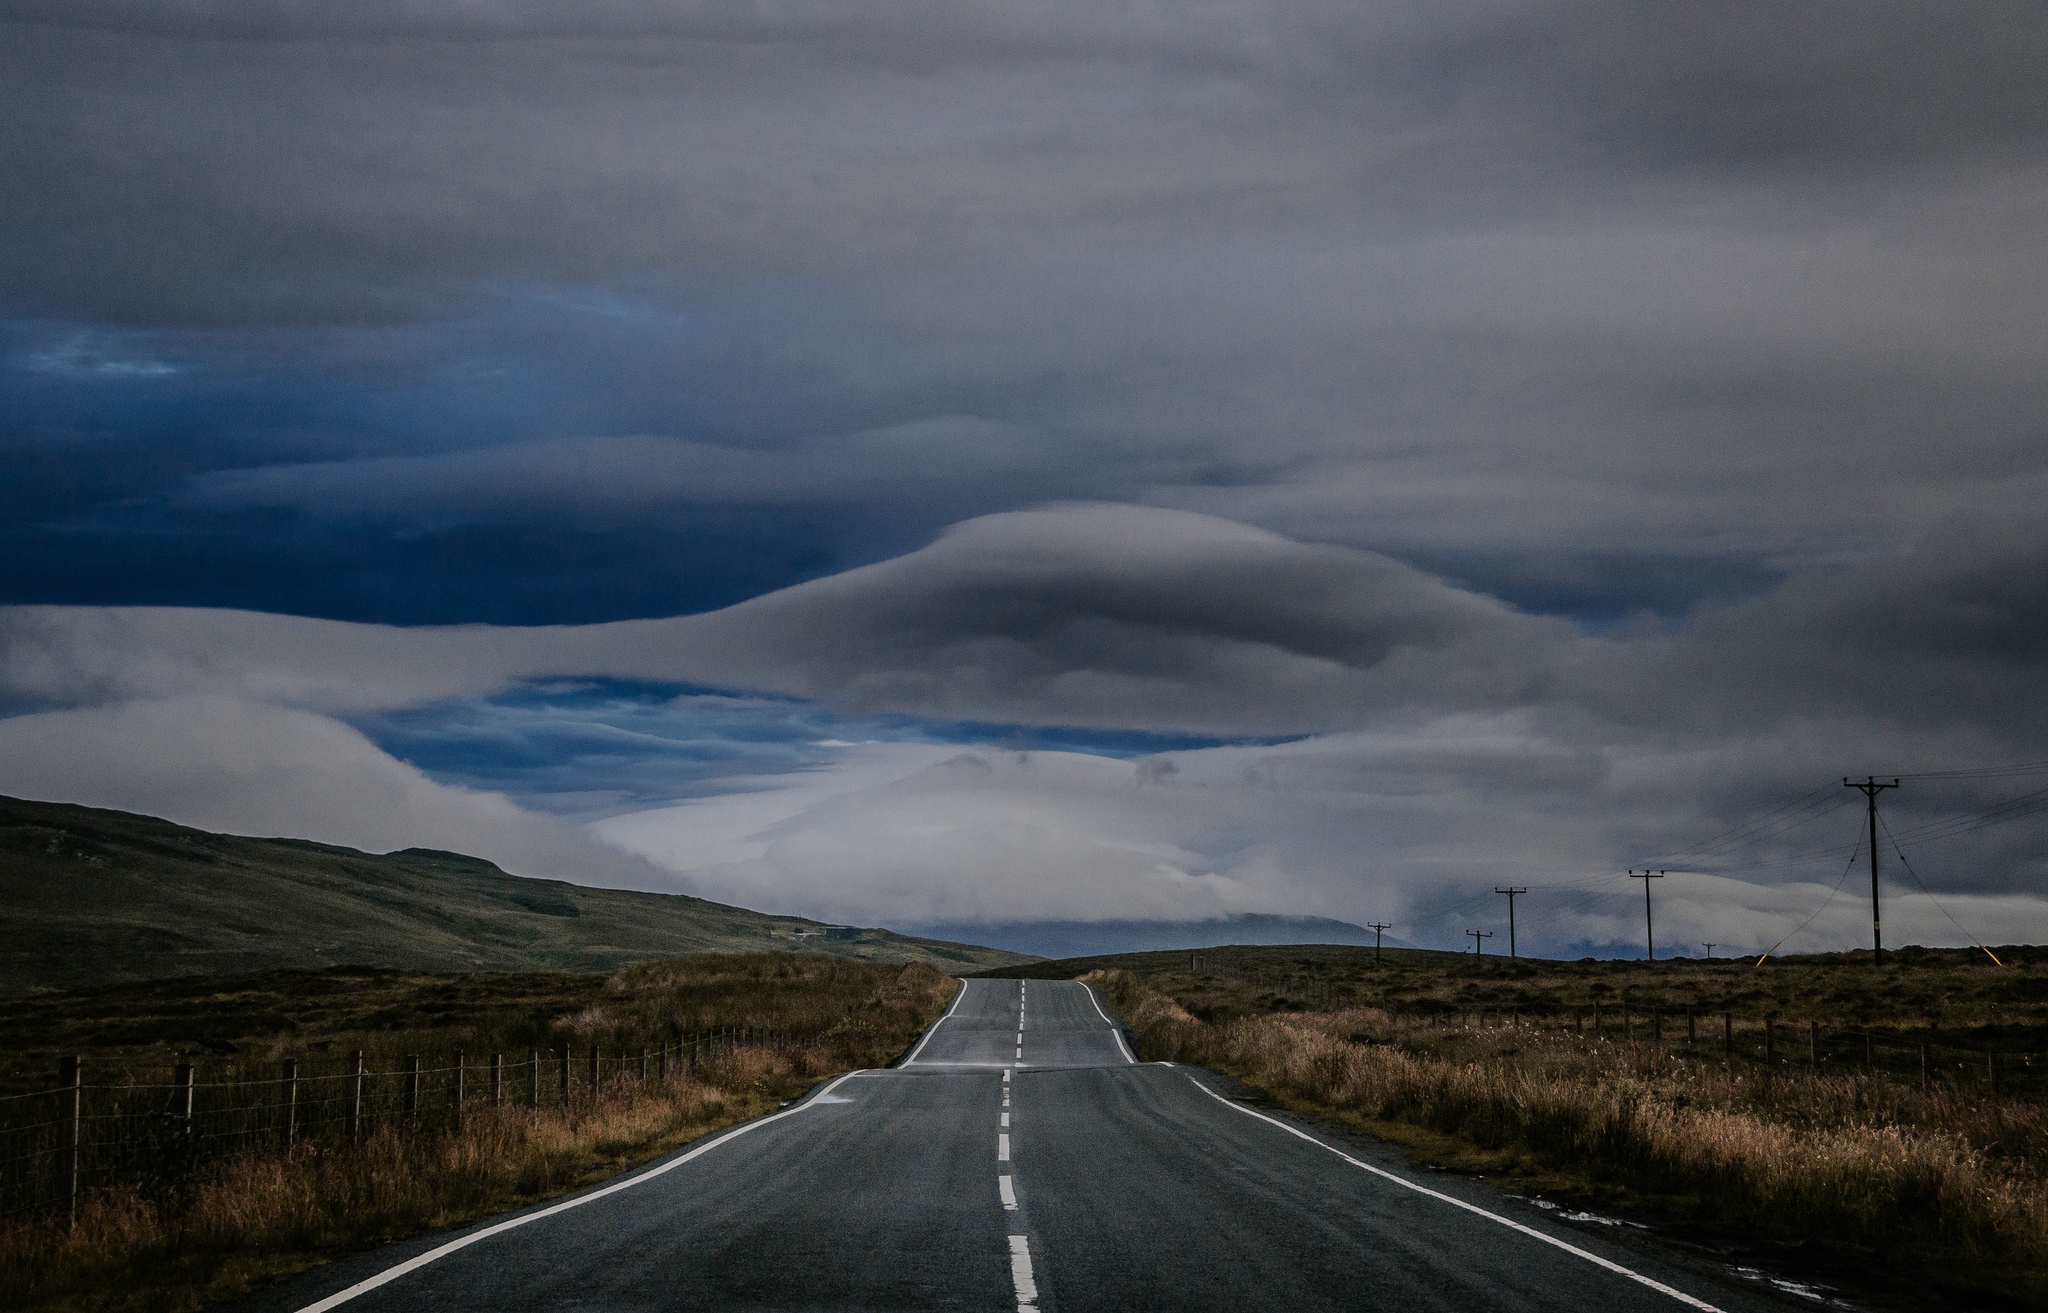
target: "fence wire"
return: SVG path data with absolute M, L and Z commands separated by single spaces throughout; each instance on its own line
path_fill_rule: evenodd
M 475 1057 L 459 1052 L 412 1055 L 371 1066 L 362 1053 L 280 1061 L 272 1075 L 235 1072 L 205 1080 L 197 1063 L 145 1073 L 155 1079 L 96 1080 L 89 1062 L 77 1080 L 0 1099 L 0 1219 L 69 1212 L 90 1193 L 118 1188 L 171 1192 L 211 1168 L 252 1155 L 334 1151 L 377 1136 L 444 1136 L 460 1129 L 465 1119 L 487 1109 L 574 1109 L 630 1089 L 674 1081 L 747 1050 L 787 1051 L 812 1047 L 779 1031 L 737 1026 L 682 1034 L 655 1045 L 567 1046 Z

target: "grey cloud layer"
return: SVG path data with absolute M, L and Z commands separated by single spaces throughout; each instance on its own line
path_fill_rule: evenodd
M 13 304 L 33 312 L 170 326 L 407 321 L 470 313 L 508 288 L 589 283 L 772 299 L 786 319 L 786 356 L 853 391 L 861 417 L 714 455 L 692 434 L 563 434 L 511 451 L 466 453 L 461 475 L 484 489 L 601 441 L 657 444 L 611 456 L 663 476 L 700 468 L 698 499 L 784 504 L 874 497 L 872 480 L 840 477 L 888 432 L 962 421 L 982 427 L 952 500 L 917 478 L 889 505 L 919 533 L 981 510 L 1073 497 L 1169 504 L 1422 561 L 1477 583 L 1583 579 L 1587 560 L 1675 560 L 1737 592 L 1779 573 L 1902 549 L 1944 517 L 1991 505 L 2024 514 L 2048 496 L 2037 418 L 2048 404 L 2043 188 L 2048 175 L 2048 23 L 2035 6 L 1870 4 L 1240 4 L 1174 8 L 938 3 L 855 9 L 829 4 L 68 4 L 15 0 L 0 57 L 0 279 Z M 336 488 L 389 508 L 398 468 L 289 458 L 201 476 L 180 505 L 303 505 Z M 660 514 L 646 496 L 570 480 L 517 506 L 567 516 Z
M 546 675 L 602 675 L 701 682 L 814 697 L 851 707 L 985 720 L 1257 734 L 1306 732 L 1395 712 L 1407 704 L 1497 705 L 1529 696 L 1564 628 L 1455 589 L 1381 556 L 1291 542 L 1260 530 L 1186 513 L 1130 507 L 1084 506 L 972 520 L 912 555 L 786 590 L 707 615 L 569 628 L 403 630 L 253 614 L 164 609 L 17 608 L 0 614 L 0 672 L 18 696 L 68 702 L 219 693 L 335 710 L 411 705 Z
M 1633 922 L 1603 901 L 1598 873 L 1638 860 L 1686 866 L 1685 845 L 1852 772 L 1936 769 L 2048 758 L 2048 541 L 2013 530 L 1958 533 L 1896 560 L 1805 576 L 1764 599 L 1663 626 L 1588 638 L 1367 553 L 1297 543 L 1242 525 L 1151 508 L 1087 505 L 969 520 L 919 552 L 704 615 L 578 628 L 404 630 L 228 612 L 19 608 L 0 614 L 0 677 L 13 696 L 57 705 L 0 722 L 0 789 L 163 811 L 190 822 L 363 844 L 468 846 L 524 872 L 643 884 L 665 878 L 712 897 L 867 922 L 1202 915 L 1258 910 L 1385 918 L 1450 943 L 1471 901 L 1501 879 L 1549 886 L 1535 942 L 1626 943 Z M 1136 764 L 1068 753 L 984 752 L 916 742 L 872 745 L 780 778 L 731 780 L 723 794 L 602 820 L 591 839 L 491 795 L 444 787 L 381 752 L 329 714 L 434 703 L 545 676 L 582 674 L 696 681 L 929 716 L 1204 733 L 1309 736 L 1291 742 L 1182 751 Z M 1815 864 L 1789 859 L 1855 838 L 1848 824 L 1787 833 L 1714 880 L 1674 887 L 1670 929 L 1760 949 L 1822 901 L 1848 849 Z M 1915 857 L 1953 912 L 1998 918 L 1994 938 L 2048 935 L 2048 907 L 2028 893 L 2048 870 L 2021 826 Z M 1984 806 L 2022 787 L 1999 780 L 1915 786 L 1897 822 Z M 1906 934 L 1950 942 L 1933 903 L 1911 902 Z M 1835 916 L 1811 943 L 1853 943 L 1854 918 Z
M 413 705 L 550 675 L 598 675 L 696 682 L 818 698 L 844 707 L 988 721 L 1249 735 L 1314 733 L 1396 722 L 1407 713 L 1520 709 L 1594 717 L 1624 730 L 1712 736 L 1764 731 L 1803 719 L 1846 717 L 1917 731 L 1941 727 L 2028 742 L 2048 683 L 2048 536 L 2009 526 L 1933 540 L 1899 559 L 1802 577 L 1762 600 L 1703 614 L 1678 630 L 1651 627 L 1593 640 L 1373 554 L 1291 541 L 1255 528 L 1192 514 L 1129 506 L 1079 505 L 968 520 L 919 552 L 695 616 L 578 627 L 398 629 L 245 613 L 165 609 L 16 608 L 0 613 L 0 676 L 18 698 L 70 703 L 197 695 L 241 696 L 331 711 Z

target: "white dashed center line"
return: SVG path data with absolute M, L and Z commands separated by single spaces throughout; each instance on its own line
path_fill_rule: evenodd
M 1005 1210 L 1016 1211 L 1017 1205 L 1013 1177 L 1008 1175 L 1001 1175 L 998 1179 L 1000 1199 Z
M 1004 1111 L 1000 1116 L 1000 1124 L 1004 1129 L 1008 1129 L 1010 1124 L 1010 1114 Z
M 1033 1274 L 1027 1236 L 1012 1234 L 1009 1238 L 1013 1281 L 1016 1290 L 1018 1313 L 1037 1313 L 1036 1306 L 1037 1290 Z
M 1010 1138 L 1008 1134 L 999 1134 L 998 1141 L 998 1161 L 1005 1162 L 1010 1161 Z

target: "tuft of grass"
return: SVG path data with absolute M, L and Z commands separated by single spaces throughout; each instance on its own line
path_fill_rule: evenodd
M 1669 1045 L 1631 1044 L 1563 1029 L 1397 1025 L 1383 1009 L 1351 1006 L 1321 1012 L 1260 1009 L 1251 986 L 1214 1022 L 1195 1015 L 1183 993 L 1216 1004 L 1218 981 L 1107 970 L 1094 973 L 1131 1025 L 1143 1056 L 1215 1067 L 1266 1089 L 1291 1106 L 1414 1143 L 1414 1132 L 1478 1154 L 1489 1166 L 1586 1192 L 1647 1200 L 1682 1218 L 1784 1244 L 1824 1243 L 1971 1292 L 2041 1303 L 2048 1298 L 2048 1115 L 2038 1100 L 1996 1100 L 1941 1084 L 1926 1092 L 1875 1072 L 1788 1077 Z
M 219 1162 L 172 1186 L 125 1183 L 92 1190 L 74 1230 L 47 1219 L 0 1223 L 0 1307 L 42 1312 L 183 1313 L 247 1292 L 264 1282 L 357 1249 L 519 1207 L 603 1180 L 719 1128 L 762 1114 L 830 1073 L 887 1063 L 944 1009 L 957 985 L 933 968 L 756 953 L 647 964 L 595 982 L 595 991 L 530 976 L 438 1029 L 403 1011 L 403 1043 L 427 1047 L 480 1046 L 550 1029 L 565 1014 L 611 1037 L 739 1025 L 801 1036 L 806 1042 L 777 1050 L 741 1048 L 664 1081 L 620 1081 L 563 1107 L 478 1106 L 460 1121 L 405 1134 L 387 1124 L 356 1144 L 319 1141 Z M 279 1035 L 243 1034 L 236 1047 L 273 1054 Z M 324 990 L 320 996 L 345 1024 L 361 1015 Z M 474 987 L 474 980 L 445 976 L 443 983 Z M 561 1012 L 565 995 L 581 1005 Z

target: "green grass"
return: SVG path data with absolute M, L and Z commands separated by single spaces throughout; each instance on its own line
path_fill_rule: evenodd
M 315 968 L 352 964 L 425 971 L 610 971 L 635 962 L 699 952 L 791 951 L 879 961 L 931 963 L 949 971 L 987 968 L 1025 959 L 1002 951 L 907 937 L 880 930 L 837 931 L 801 918 L 773 916 L 685 896 L 615 890 L 509 875 L 487 861 L 450 853 L 411 849 L 381 856 L 305 841 L 219 835 L 116 811 L 0 798 L 0 906 L 6 907 L 0 945 L 0 997 L 42 990 L 71 990 L 178 975 L 216 975 L 282 967 Z
M 684 1031 L 733 1026 L 774 1032 L 788 1043 L 709 1057 L 666 1081 L 641 1082 L 630 1068 L 567 1104 L 531 1109 L 475 1101 L 459 1123 L 444 1110 L 405 1134 L 387 1117 L 358 1145 L 332 1133 L 311 1135 L 290 1152 L 267 1139 L 262 1150 L 202 1166 L 177 1180 L 97 1179 L 75 1232 L 35 1219 L 0 1225 L 0 1308 L 184 1313 L 355 1249 L 506 1210 L 595 1182 L 711 1131 L 767 1111 L 831 1073 L 890 1062 L 948 1005 L 957 986 L 931 966 L 858 962 L 817 956 L 753 954 L 646 963 L 608 976 L 267 973 L 261 977 L 161 984 L 127 998 L 119 991 L 16 1003 L 38 1041 L 83 1054 L 90 1079 L 160 1080 L 173 1049 L 156 1027 L 201 1026 L 207 1080 L 274 1075 L 281 1054 L 318 1062 L 358 1046 L 387 1062 L 396 1052 L 523 1051 L 527 1042 L 602 1041 L 621 1053 Z

